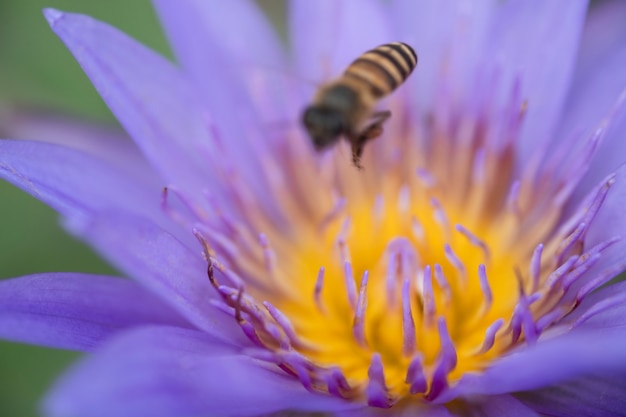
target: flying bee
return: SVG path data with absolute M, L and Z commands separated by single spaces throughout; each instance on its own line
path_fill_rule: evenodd
M 365 143 L 380 136 L 383 131 L 383 124 L 391 115 L 390 111 L 373 111 L 378 101 L 392 92 L 405 81 L 417 65 L 418 58 L 412 47 L 402 42 L 395 42 L 382 45 L 366 52 L 351 63 L 339 78 L 321 87 L 314 96 L 313 103 L 305 109 L 302 115 L 302 121 L 316 149 L 320 151 L 333 145 L 342 137 L 350 142 L 352 153 L 352 161 L 356 167 L 361 168 L 360 161 Z

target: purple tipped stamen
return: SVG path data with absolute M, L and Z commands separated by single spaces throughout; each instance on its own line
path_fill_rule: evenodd
M 375 353 L 372 357 L 370 366 L 368 370 L 368 376 L 369 380 L 366 389 L 366 393 L 368 405 L 381 408 L 389 408 L 393 403 L 388 394 L 388 390 L 386 386 L 383 365 L 381 357 L 379 353 Z
M 482 345 L 477 354 L 483 354 L 489 351 L 493 346 L 495 342 L 495 338 L 497 333 L 502 327 L 505 323 L 503 319 L 499 319 L 494 322 L 487 328 L 484 340 Z
M 316 281 L 314 291 L 314 299 L 317 307 L 320 312 L 325 313 L 325 308 L 322 299 L 322 292 L 324 283 L 325 269 L 322 265 L 319 270 Z
M 490 251 L 486 243 L 480 239 L 463 226 L 458 223 L 455 227 L 457 231 L 458 231 L 469 240 L 471 244 L 481 249 L 485 260 L 485 262 L 489 262 L 490 258 Z
M 532 282 L 532 287 L 531 292 L 535 292 L 539 288 L 541 275 L 541 261 L 544 245 L 540 244 L 534 249 L 530 264 L 530 274 Z
M 434 275 L 438 285 L 444 293 L 444 297 L 447 304 L 449 304 L 452 300 L 452 290 L 443 272 L 442 268 L 440 264 L 434 264 Z
M 356 311 L 357 303 L 357 290 L 355 280 L 351 263 L 345 260 L 344 265 L 344 280 L 346 288 L 348 300 L 351 308 L 353 312 Z
M 430 327 L 434 324 L 436 316 L 436 308 L 435 301 L 432 284 L 432 270 L 430 265 L 427 265 L 424 269 L 422 285 L 423 312 L 424 318 L 424 323 L 426 327 Z
M 446 236 L 447 240 L 450 240 L 451 234 L 451 228 L 449 220 L 447 215 L 441 204 L 435 197 L 430 199 L 430 204 L 434 211 L 433 214 L 435 221 L 441 227 L 444 232 Z
M 447 325 L 444 317 L 440 317 L 438 321 L 438 328 L 441 346 L 438 361 L 432 376 L 430 389 L 426 397 L 429 400 L 433 400 L 441 394 L 448 386 L 448 374 L 455 369 L 457 362 L 457 355 L 456 350 L 448 332 Z
M 467 277 L 467 274 L 465 266 L 462 261 L 454 252 L 449 244 L 445 244 L 444 249 L 445 257 L 456 270 L 463 281 L 466 281 Z
M 402 290 L 402 313 L 403 335 L 403 354 L 406 356 L 410 356 L 415 352 L 416 346 L 416 330 L 411 307 L 411 284 L 408 278 L 404 280 Z
M 428 383 L 423 367 L 422 360 L 421 356 L 417 355 L 412 360 L 408 368 L 406 377 L 405 382 L 410 386 L 409 390 L 411 394 L 425 393 L 428 388 Z
M 367 288 L 369 273 L 365 271 L 361 281 L 355 314 L 353 324 L 353 335 L 358 344 L 364 348 L 368 347 L 365 334 L 365 313 L 367 306 Z

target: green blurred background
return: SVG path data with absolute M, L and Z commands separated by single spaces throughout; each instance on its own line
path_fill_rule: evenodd
M 115 25 L 145 44 L 166 55 L 171 56 L 164 36 L 148 0 L 108 0 L 104 1 L 66 0 L 0 0 L 0 136 L 2 136 L 2 113 L 12 108 L 46 111 L 67 115 L 100 124 L 116 124 L 114 119 L 69 53 L 48 27 L 40 11 L 45 7 L 53 7 L 63 10 L 85 13 Z M 0 180 L 0 279 L 47 271 L 73 271 L 97 273 L 116 273 L 113 269 L 101 260 L 88 248 L 66 235 L 58 225 L 58 217 L 53 211 L 26 194 Z M 0 416 L 24 417 L 37 416 L 38 401 L 59 373 L 78 357 L 76 353 L 42 348 L 0 341 Z M 274 21 L 280 21 L 283 8 L 283 0 L 258 0 Z

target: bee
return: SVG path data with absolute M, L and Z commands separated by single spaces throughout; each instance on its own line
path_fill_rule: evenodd
M 417 65 L 418 58 L 412 47 L 402 42 L 394 42 L 379 46 L 364 53 L 349 65 L 339 78 L 321 87 L 314 96 L 313 103 L 305 109 L 302 115 L 302 122 L 309 135 L 316 150 L 320 151 L 337 143 L 342 136 L 350 142 L 353 163 L 357 168 L 361 168 L 360 161 L 365 143 L 380 136 L 383 131 L 383 124 L 391 115 L 391 111 L 373 111 L 376 103 L 399 87 L 408 77 Z

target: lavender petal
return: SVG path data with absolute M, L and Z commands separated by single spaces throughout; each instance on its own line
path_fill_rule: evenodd
M 128 328 L 149 324 L 165 324 L 184 327 L 189 327 L 188 323 L 166 304 L 137 284 L 131 281 L 112 277 L 72 273 L 49 273 L 21 277 L 0 282 L 0 338 L 57 348 L 86 351 L 93 349 L 118 332 Z
M 438 417 L 452 417 L 454 416 L 446 407 L 438 405 L 430 405 L 415 403 L 410 404 L 396 404 L 392 409 L 383 409 L 368 407 L 335 413 L 335 417 L 415 417 L 419 416 Z
M 517 77 L 521 77 L 521 95 L 529 102 L 521 138 L 518 142 L 520 147 L 521 160 L 528 160 L 540 144 L 553 133 L 564 105 L 574 68 L 575 60 L 589 0 L 562 1 L 544 2 L 537 6 L 523 1 L 515 1 L 503 3 L 494 16 L 491 28 L 486 32 L 485 54 L 480 65 L 500 67 L 500 78 L 502 85 L 508 87 L 512 85 Z M 538 57 L 550 57 L 539 65 Z M 508 94 L 508 89 L 502 92 Z
M 85 153 L 56 145 L 32 141 L 0 140 L 0 176 L 47 204 L 66 217 L 85 216 L 105 208 L 115 208 L 142 214 L 157 219 L 163 215 L 158 209 L 150 210 L 150 203 L 153 198 L 145 187 L 131 178 L 118 172 L 114 166 Z
M 146 157 L 161 173 L 165 181 L 200 192 L 212 178 L 205 159 L 199 150 L 211 143 L 212 139 L 202 117 L 202 111 L 195 92 L 177 68 L 163 58 L 111 26 L 86 16 L 46 9 L 44 13 L 52 28 L 73 54 L 115 116 L 144 153 Z
M 381 2 L 374 0 L 367 0 L 358 2 L 325 0 L 311 1 L 292 0 L 289 4 L 289 37 L 292 41 L 297 70 L 304 78 L 322 82 L 339 75 L 355 58 L 367 50 L 387 42 L 394 41 L 389 23 L 389 13 Z
M 460 1 L 435 1 L 391 0 L 391 13 L 395 25 L 394 29 L 398 38 L 412 45 L 419 56 L 418 73 L 407 81 L 412 93 L 412 98 L 418 103 L 420 108 L 432 109 L 437 95 L 442 73 L 446 71 L 446 78 L 456 83 L 455 87 L 462 88 L 468 74 L 472 74 L 477 63 L 475 57 L 480 55 L 487 27 L 496 9 L 492 2 L 472 2 L 471 7 L 463 7 Z M 468 30 L 457 30 L 462 27 Z M 448 58 L 453 61 L 447 63 Z
M 177 2 L 157 0 L 155 6 L 167 35 L 189 81 L 197 90 L 202 98 L 202 105 L 205 110 L 205 123 L 214 135 L 213 147 L 209 151 L 213 163 L 234 171 L 260 195 L 267 195 L 269 185 L 265 180 L 261 160 L 273 156 L 265 132 L 254 105 L 253 92 L 245 82 L 254 78 L 245 76 L 246 69 L 274 71 L 277 64 L 280 72 L 281 52 L 268 25 L 251 2 L 237 0 L 233 2 L 192 1 L 183 7 Z M 239 28 L 228 33 L 239 33 L 226 42 L 222 25 Z M 255 40 L 252 49 L 250 42 L 251 38 Z M 279 60 L 271 63 L 271 59 Z M 246 50 L 249 56 L 244 56 Z M 264 53 L 268 54 L 262 59 Z
M 615 173 L 613 181 L 603 202 L 590 224 L 584 242 L 585 248 L 591 248 L 596 245 L 614 238 L 621 239 L 603 252 L 602 256 L 580 280 L 586 282 L 607 272 L 611 272 L 609 279 L 626 269 L 626 236 L 622 234 L 626 227 L 626 218 L 621 214 L 626 204 L 626 164 L 620 167 Z
M 555 417 L 568 417 L 572 416 L 583 417 L 624 417 L 626 410 L 626 374 L 606 375 L 582 378 L 576 380 L 540 390 L 517 394 L 519 399 L 540 414 Z
M 158 189 L 162 185 L 158 175 L 148 163 L 139 150 L 121 129 L 107 125 L 98 125 L 73 118 L 52 114 L 45 114 L 18 108 L 10 112 L 6 120 L 2 120 L 3 130 L 8 138 L 19 138 L 23 140 L 42 141 L 78 150 L 103 160 L 114 167 L 116 171 L 121 171 L 130 178 L 148 186 Z
M 626 18 L 626 3 L 617 1 L 599 3 L 591 8 L 583 33 L 579 56 L 573 81 L 576 88 L 572 89 L 568 98 L 568 104 L 559 129 L 562 133 L 556 137 L 561 141 L 567 141 L 572 133 L 578 130 L 589 136 L 609 113 L 618 98 L 626 89 L 626 72 L 622 71 L 626 63 L 626 26 L 622 24 Z M 622 115 L 607 133 L 607 137 L 597 150 L 588 172 L 575 193 L 574 199 L 583 196 L 604 177 L 626 161 L 623 133 L 626 128 L 626 118 Z
M 456 395 L 490 395 L 536 389 L 551 385 L 583 375 L 626 371 L 626 327 L 620 326 L 607 329 L 575 329 L 564 335 L 542 340 L 532 346 L 524 347 L 517 351 L 502 357 L 480 374 L 472 375 L 466 374 L 452 390 L 448 397 L 442 398 L 442 402 Z
M 207 264 L 202 258 L 199 250 L 195 252 L 191 250 L 173 236 L 146 219 L 126 213 L 112 212 L 104 212 L 87 221 L 70 224 L 72 231 L 83 239 L 92 243 L 106 258 L 161 297 L 192 323 L 198 327 L 218 337 L 230 340 L 244 340 L 235 324 L 218 311 L 209 301 L 216 297 L 207 275 Z
M 512 417 L 539 417 L 539 414 L 512 396 L 504 395 L 499 396 L 493 396 L 487 397 L 475 403 L 468 403 L 462 406 L 467 408 L 467 412 L 463 413 L 463 416 L 474 417 L 499 417 L 503 416 Z
M 626 326 L 626 282 L 620 282 L 605 287 L 587 296 L 575 310 L 564 319 L 564 326 L 583 327 L 583 328 L 596 329 L 618 327 L 622 327 Z
M 259 366 L 257 362 L 233 351 L 231 347 L 197 331 L 161 326 L 152 326 L 122 333 L 96 353 L 80 362 L 59 381 L 49 394 L 42 407 L 46 415 L 52 417 L 139 417 L 143 416 L 168 417 L 211 415 L 251 416 L 287 409 L 331 411 L 355 407 L 352 403 L 327 396 L 309 393 L 297 382 L 282 374 Z

